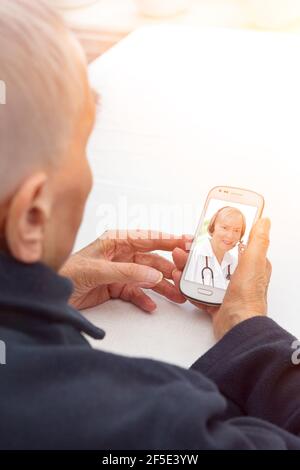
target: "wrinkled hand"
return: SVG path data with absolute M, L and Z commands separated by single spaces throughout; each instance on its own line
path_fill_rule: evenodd
M 238 260 L 240 260 L 240 258 L 243 254 L 246 248 L 246 245 L 243 243 L 239 243 L 238 248 Z
M 212 315 L 214 331 L 216 338 L 219 339 L 229 330 L 239 323 L 249 318 L 257 316 L 262 316 L 267 314 L 267 294 L 271 273 L 271 265 L 267 258 L 267 253 L 269 242 L 270 221 L 267 219 L 261 219 L 256 223 L 251 232 L 248 245 L 240 257 L 239 263 L 232 277 L 230 282 L 222 304 L 220 308 L 205 306 L 197 302 L 192 302 L 193 304 L 206 311 Z M 179 287 L 180 278 L 188 257 L 188 253 L 177 247 L 173 252 L 173 259 L 176 265 L 176 269 L 173 273 L 174 284 Z
M 121 299 L 132 303 L 146 312 L 152 312 L 156 307 L 155 303 L 142 289 L 150 289 L 177 303 L 182 303 L 186 300 L 168 279 L 172 279 L 172 275 L 175 265 L 152 251 L 157 250 L 173 251 L 176 247 L 185 248 L 186 244 L 185 237 L 175 238 L 174 236 L 158 233 L 154 239 L 150 231 L 117 231 L 117 237 L 114 232 L 107 231 L 98 239 L 77 253 L 71 256 L 59 273 L 70 278 L 74 285 L 74 292 L 70 300 L 71 305 L 79 309 L 83 309 L 95 306 L 111 299 Z

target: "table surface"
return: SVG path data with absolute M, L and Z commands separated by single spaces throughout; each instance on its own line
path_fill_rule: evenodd
M 273 264 L 273 274 L 269 292 L 269 315 L 299 337 L 300 321 L 297 302 L 300 283 L 298 274 L 300 213 L 299 158 L 300 150 L 299 127 L 300 92 L 300 36 L 291 34 L 250 32 L 216 29 L 196 29 L 188 27 L 159 26 L 143 28 L 129 36 L 90 66 L 91 83 L 102 94 L 102 103 L 88 152 L 94 175 L 94 188 L 89 200 L 76 246 L 80 248 L 108 228 L 149 228 L 178 233 L 194 233 L 207 192 L 212 187 L 220 184 L 252 189 L 264 194 L 266 202 L 265 214 L 272 218 L 270 257 Z M 143 313 L 133 306 L 119 301 L 112 301 L 83 313 L 107 331 L 106 339 L 92 344 L 103 349 L 128 355 L 157 358 L 187 367 L 213 344 L 210 319 L 190 304 L 178 306 L 154 294 L 159 308 L 151 315 Z

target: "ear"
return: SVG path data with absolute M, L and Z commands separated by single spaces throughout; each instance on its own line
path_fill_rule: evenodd
M 25 180 L 14 195 L 9 204 L 6 216 L 5 225 L 5 236 L 7 245 L 10 252 L 15 258 L 24 263 L 33 263 L 41 260 L 43 252 L 45 228 L 51 212 L 51 202 L 47 189 L 47 175 L 42 171 L 31 176 Z

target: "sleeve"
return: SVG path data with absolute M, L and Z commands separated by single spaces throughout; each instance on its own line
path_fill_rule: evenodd
M 235 404 L 244 414 L 259 418 L 275 424 L 288 431 L 299 436 L 300 432 L 300 366 L 298 364 L 295 338 L 270 319 L 265 317 L 255 317 L 241 323 L 228 332 L 220 342 L 192 365 L 190 369 L 200 371 L 217 385 L 222 394 Z

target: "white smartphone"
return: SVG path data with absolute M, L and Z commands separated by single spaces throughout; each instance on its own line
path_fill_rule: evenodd
M 211 305 L 221 305 L 232 275 L 236 268 L 243 251 L 247 245 L 250 232 L 253 225 L 261 216 L 264 208 L 264 198 L 259 193 L 243 189 L 223 186 L 219 186 L 214 188 L 209 192 L 190 251 L 189 256 L 180 281 L 180 289 L 183 295 L 192 300 Z

